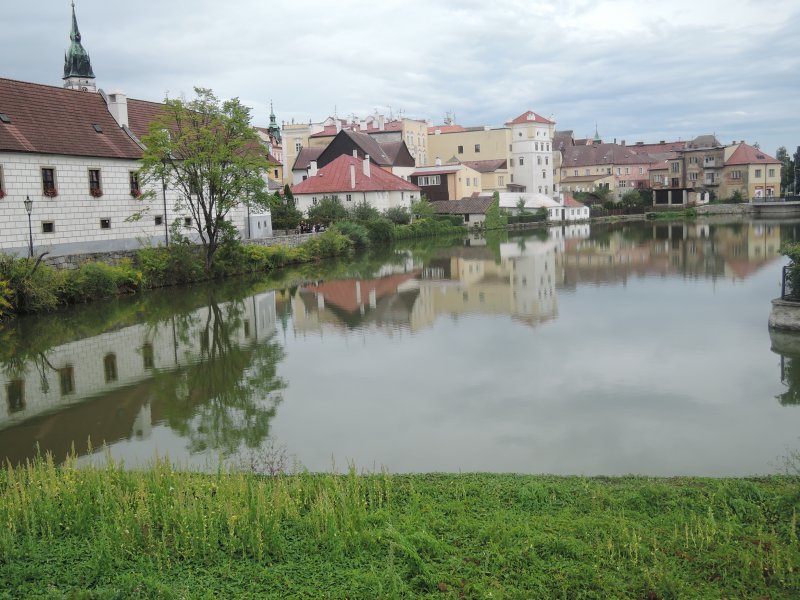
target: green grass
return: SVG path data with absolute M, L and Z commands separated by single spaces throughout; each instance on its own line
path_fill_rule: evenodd
M 645 214 L 646 219 L 651 220 L 674 220 L 693 219 L 698 215 L 695 210 L 691 208 L 671 211 L 649 212 Z
M 0 598 L 745 598 L 797 598 L 800 587 L 797 509 L 800 504 L 799 478 L 708 479 L 593 478 L 473 474 L 448 475 L 300 474 L 270 477 L 225 471 L 209 474 L 181 472 L 162 460 L 141 471 L 126 471 L 118 464 L 77 468 L 74 459 L 60 467 L 43 459 L 27 466 L 0 470 Z

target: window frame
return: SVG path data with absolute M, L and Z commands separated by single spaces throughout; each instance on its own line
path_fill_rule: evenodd
M 42 194 L 46 197 L 53 198 L 58 195 L 57 174 L 57 169 L 53 166 L 40 166 L 40 176 L 42 187 Z M 49 172 L 51 177 L 49 182 L 45 174 Z
M 89 189 L 89 193 L 92 197 L 97 198 L 102 197 L 103 193 L 102 188 L 102 176 L 100 168 L 88 168 L 87 172 Z

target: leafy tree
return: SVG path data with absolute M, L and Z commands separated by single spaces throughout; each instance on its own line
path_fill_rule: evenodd
M 412 203 L 411 206 L 411 213 L 415 219 L 433 218 L 435 214 L 435 210 L 423 195 L 420 200 Z
M 517 214 L 520 215 L 526 215 L 530 212 L 526 209 L 524 197 L 520 196 L 520 197 L 516 204 Z
M 206 271 L 211 271 L 215 254 L 220 245 L 235 234 L 233 228 L 226 218 L 230 212 L 248 199 L 262 192 L 266 184 L 264 176 L 269 166 L 266 148 L 259 143 L 255 132 L 250 123 L 250 109 L 241 104 L 238 98 L 221 102 L 210 89 L 196 87 L 194 100 L 166 98 L 162 113 L 151 123 L 149 133 L 141 138 L 145 147 L 141 171 L 144 180 L 160 183 L 163 179 L 168 186 L 178 191 L 180 198 L 176 203 L 176 210 L 184 209 L 191 213 L 193 226 L 204 249 Z
M 317 224 L 321 224 L 327 227 L 333 223 L 340 220 L 344 220 L 348 218 L 348 212 L 337 196 L 325 196 L 315 205 L 311 206 L 308 210 L 308 218 L 311 223 Z
M 620 203 L 623 207 L 628 208 L 637 207 L 643 205 L 643 200 L 638 190 L 628 190 L 622 197 Z
M 293 194 L 291 188 L 287 182 L 284 187 L 284 191 L 283 196 L 286 200 L 294 200 Z
M 384 216 L 395 224 L 398 225 L 402 225 L 409 224 L 411 220 L 411 215 L 409 211 L 406 207 L 393 207 L 384 211 Z
M 508 224 L 508 217 L 499 209 L 499 194 L 496 190 L 493 195 L 493 200 L 487 210 L 485 218 L 485 229 L 498 229 L 505 228 Z
M 776 158 L 782 163 L 781 182 L 781 193 L 786 194 L 792 191 L 797 192 L 793 189 L 794 185 L 795 167 L 796 167 L 795 162 L 786 150 L 785 145 L 778 148 L 776 154 Z
M 278 194 L 271 196 L 270 206 L 273 228 L 278 229 L 289 230 L 297 228 L 302 218 L 302 213 L 296 208 L 294 200 L 291 194 L 282 198 Z
M 380 211 L 368 203 L 364 200 L 361 202 L 357 202 L 349 211 L 349 218 L 357 222 L 368 222 L 382 217 Z

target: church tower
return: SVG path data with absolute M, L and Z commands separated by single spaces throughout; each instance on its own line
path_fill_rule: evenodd
M 92 69 L 89 56 L 81 43 L 81 35 L 78 28 L 75 12 L 74 0 L 72 3 L 72 25 L 70 35 L 71 45 L 65 54 L 64 73 L 63 79 L 65 88 L 70 89 L 96 92 L 95 76 Z

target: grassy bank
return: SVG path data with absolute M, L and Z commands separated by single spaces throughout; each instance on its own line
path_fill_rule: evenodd
M 221 471 L 210 475 L 179 472 L 163 461 L 143 471 L 126 471 L 116 464 L 78 469 L 70 460 L 62 468 L 40 461 L 30 466 L 0 470 L 0 598 L 386 598 L 409 597 L 467 598 L 796 598 L 800 588 L 797 508 L 800 504 L 800 479 L 776 477 L 755 480 L 699 479 L 591 478 L 471 474 L 453 475 L 298 475 L 270 477 Z
M 15 315 L 50 311 L 60 306 L 94 301 L 144 290 L 255 273 L 268 273 L 287 266 L 317 262 L 323 259 L 349 255 L 352 249 L 373 246 L 388 246 L 394 240 L 466 234 L 466 229 L 447 220 L 421 219 L 407 225 L 396 225 L 385 219 L 368 224 L 345 223 L 310 239 L 296 247 L 277 245 L 265 247 L 232 242 L 222 246 L 216 254 L 213 270 L 206 272 L 200 247 L 176 244 L 169 247 L 149 247 L 140 249 L 133 260 L 126 260 L 114 265 L 97 262 L 86 263 L 74 270 L 59 270 L 34 259 L 20 258 L 0 254 L 0 322 Z
M 697 212 L 691 208 L 686 209 L 669 211 L 646 212 L 645 216 L 647 220 L 678 220 L 693 219 L 697 216 Z

